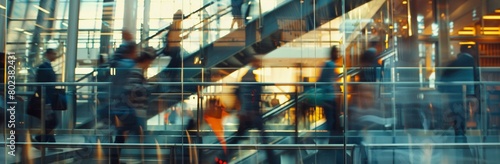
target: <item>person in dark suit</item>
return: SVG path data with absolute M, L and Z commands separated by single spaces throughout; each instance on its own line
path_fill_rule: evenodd
M 438 90 L 444 93 L 449 94 L 448 98 L 449 98 L 448 108 L 450 109 L 450 115 L 453 121 L 453 127 L 455 131 L 455 142 L 460 143 L 466 143 L 467 141 L 465 136 L 466 124 L 466 116 L 464 102 L 468 100 L 472 100 L 476 98 L 475 95 L 476 86 L 472 84 L 468 84 L 464 85 L 442 85 L 438 86 Z M 477 71 L 477 67 L 473 56 L 476 52 L 475 47 L 470 45 L 463 45 L 460 49 L 461 52 L 457 55 L 457 58 L 448 64 L 446 69 L 442 73 L 440 81 L 443 82 L 469 82 L 478 81 L 479 79 Z M 463 95 L 468 98 L 466 100 L 462 99 L 465 97 Z
M 52 93 L 55 93 L 55 86 L 45 86 L 45 91 L 46 92 L 42 93 L 42 87 L 38 85 L 36 92 L 46 100 L 42 104 L 45 108 L 44 115 L 45 113 L 45 138 L 41 135 L 35 136 L 34 140 L 40 142 L 56 142 L 53 132 L 58 125 L 58 121 L 55 113 L 51 109 L 51 103 L 53 98 Z M 54 61 L 58 58 L 57 53 L 55 49 L 47 49 L 44 54 L 45 59 L 42 64 L 38 66 L 36 76 L 36 82 L 56 82 L 56 74 L 51 64 Z

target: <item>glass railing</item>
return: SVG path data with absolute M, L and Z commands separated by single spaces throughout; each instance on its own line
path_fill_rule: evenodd
M 469 149 L 492 150 L 498 147 L 495 137 L 498 126 L 498 110 L 496 105 L 500 101 L 497 94 L 500 83 L 496 81 L 470 82 L 464 81 L 453 81 L 451 82 L 434 82 L 438 89 L 430 89 L 427 82 L 396 82 L 356 82 L 336 83 L 345 87 L 348 91 L 338 93 L 338 119 L 342 122 L 343 132 L 335 144 L 359 144 L 356 140 L 357 136 L 363 138 L 364 149 L 371 152 L 368 159 L 372 161 L 381 161 L 394 158 L 398 158 L 406 153 L 418 156 L 418 152 L 406 151 L 409 146 L 414 149 L 439 151 L 446 154 L 445 150 L 464 151 L 468 145 Z M 216 141 L 213 130 L 206 121 L 207 107 L 204 101 L 210 98 L 220 98 L 222 102 L 231 101 L 229 97 L 232 93 L 202 90 L 198 96 L 194 96 L 195 103 L 186 102 L 179 108 L 183 111 L 179 113 L 185 120 L 195 119 L 194 128 L 187 133 L 182 131 L 188 126 L 189 122 L 168 123 L 161 126 L 153 125 L 148 125 L 144 132 L 145 144 L 136 144 L 148 148 L 155 144 L 155 138 L 164 155 L 171 155 L 167 149 L 171 145 L 159 143 L 177 143 L 187 147 L 191 146 L 203 153 L 208 145 Z M 323 127 L 324 117 L 321 106 L 298 106 L 286 107 L 288 103 L 297 99 L 290 98 L 279 103 L 290 110 L 273 116 L 278 120 L 270 119 L 265 123 L 270 142 L 278 146 L 274 147 L 276 154 L 284 155 L 288 151 L 281 151 L 286 144 L 294 144 L 296 148 L 310 145 L 311 149 L 323 149 L 318 147 L 324 144 L 329 147 L 327 140 L 320 140 L 331 137 Z M 48 147 L 59 147 L 64 145 L 65 149 L 71 149 L 75 150 L 80 147 L 99 149 L 94 138 L 94 144 L 83 144 L 91 141 L 91 137 L 97 137 L 102 144 L 101 148 L 105 149 L 116 144 L 103 144 L 110 141 L 105 139 L 111 137 L 112 126 L 88 130 L 71 129 L 69 125 L 63 125 L 55 130 L 57 143 L 44 145 Z M 29 132 L 33 135 L 38 133 L 39 127 L 28 127 L 34 125 L 47 126 L 42 124 L 26 124 L 15 129 L 19 137 L 19 145 L 23 145 L 28 140 L 25 136 Z M 236 118 L 236 112 L 227 111 L 228 115 L 220 122 L 223 126 L 226 137 L 235 132 L 237 125 L 237 120 L 230 121 L 230 117 Z M 109 83 L 25 83 L 18 86 L 86 86 L 109 85 Z M 469 158 L 475 160 L 492 161 L 493 156 L 471 156 L 465 155 L 461 157 L 451 154 L 439 158 L 433 154 L 428 160 Z M 187 82 L 183 85 L 214 86 L 238 86 L 246 83 L 203 83 Z M 258 83 L 264 86 L 293 86 L 302 87 L 319 83 Z M 240 143 L 259 149 L 265 149 L 266 145 L 257 146 L 260 136 Z M 273 96 L 281 97 L 285 95 L 293 96 L 297 93 L 275 92 L 267 92 L 262 97 Z M 29 116 L 23 116 L 23 109 L 15 114 L 27 119 L 17 121 L 37 121 Z M 74 111 L 79 113 L 76 118 L 82 117 L 87 107 L 78 107 Z M 476 86 L 478 94 L 470 94 L 466 91 L 468 86 Z M 390 157 L 383 157 L 379 156 L 389 150 L 398 152 Z M 466 140 L 457 143 L 456 138 L 461 139 L 461 129 Z M 168 108 L 168 104 L 163 107 L 149 110 L 162 111 Z M 156 160 L 156 156 L 144 154 L 147 158 Z M 455 127 L 459 122 L 463 125 L 462 129 Z M 250 131 L 249 136 L 259 134 L 254 131 Z M 321 158 L 310 153 L 312 159 Z M 61 112 L 61 120 L 65 119 L 64 112 Z M 230 104 L 225 104 L 228 110 L 232 109 Z M 191 141 L 182 139 L 190 135 Z M 262 108 L 264 115 L 270 111 Z M 199 143 L 199 145 L 191 145 L 187 143 Z M 138 155 L 139 151 L 128 155 Z M 247 159 L 254 158 L 249 156 L 240 159 Z M 38 146 L 38 143 L 31 143 L 32 146 Z M 60 124 L 69 124 L 66 120 Z M 438 88 L 446 88 L 450 90 L 443 90 Z M 321 150 L 314 150 L 320 154 Z M 185 126 L 176 128 L 176 125 Z M 229 148 L 237 145 L 228 145 Z M 493 72 L 493 68 L 487 72 Z M 430 145 L 426 147 L 421 145 Z

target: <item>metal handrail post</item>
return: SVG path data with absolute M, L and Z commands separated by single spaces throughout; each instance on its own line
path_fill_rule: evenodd
M 40 94 L 41 98 L 41 108 L 40 106 L 41 114 L 41 119 L 40 117 L 41 123 L 41 141 L 37 141 L 39 142 L 47 140 L 45 135 L 46 135 L 45 114 L 45 90 L 46 90 L 45 86 L 41 86 L 41 90 Z M 41 162 L 44 163 L 45 159 L 46 151 L 45 153 L 45 148 L 42 144 L 41 149 Z

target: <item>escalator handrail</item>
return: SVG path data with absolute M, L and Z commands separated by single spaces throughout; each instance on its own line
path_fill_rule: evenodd
M 143 40 L 142 40 L 136 45 L 140 45 L 142 43 L 146 42 L 159 35 L 165 31 L 169 30 L 171 25 L 168 25 L 168 26 L 161 29 L 159 31 Z M 216 2 L 214 1 L 213 1 L 206 4 L 200 8 L 183 17 L 183 19 L 187 19 L 188 18 L 192 15 L 210 6 Z M 97 71 L 94 69 L 93 71 L 89 73 L 84 75 L 84 76 L 77 80 L 75 81 L 78 82 L 79 82 L 88 77 L 92 75 L 92 74 Z M 157 56 L 158 56 L 162 53 L 157 52 Z M 109 63 L 109 62 L 105 63 L 100 65 L 110 64 Z
M 167 25 L 169 26 L 165 27 L 154 34 L 139 42 L 138 44 L 140 44 L 144 42 L 146 42 L 157 36 L 166 31 L 169 30 L 171 25 Z M 187 19 L 188 18 L 192 15 L 199 12 L 215 3 L 215 1 L 211 1 L 213 2 L 210 2 L 206 4 L 200 8 L 183 17 L 183 19 Z
M 294 103 L 303 100 L 305 97 L 305 95 L 301 93 L 297 96 L 297 100 L 296 100 L 292 98 L 285 102 L 281 105 L 274 108 L 263 114 L 263 120 L 271 119 L 268 117 L 272 117 L 281 114 L 281 112 L 285 111 L 292 106 L 296 104 Z M 391 50 L 384 51 L 381 55 L 377 56 L 377 59 L 384 59 L 394 55 L 395 54 L 395 50 L 393 49 L 389 49 Z M 359 73 L 360 72 L 360 68 L 356 68 L 347 71 L 347 75 L 352 76 L 353 76 Z M 344 77 L 344 74 L 339 74 L 338 78 L 340 78 Z

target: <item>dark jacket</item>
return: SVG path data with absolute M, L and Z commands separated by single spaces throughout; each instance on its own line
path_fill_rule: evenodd
M 252 111 L 253 112 L 259 112 L 260 110 L 260 106 L 262 90 L 262 86 L 258 84 L 245 84 L 240 86 L 239 91 L 239 96 L 238 94 L 239 99 L 241 102 L 241 111 L 244 112 Z M 251 68 L 242 78 L 241 82 L 257 82 L 255 74 L 253 74 L 254 68 Z
M 335 64 L 333 61 L 329 60 L 328 62 L 327 60 L 322 68 L 320 76 L 317 82 L 335 82 L 338 76 L 334 69 L 335 69 Z M 324 93 L 328 93 L 329 99 L 331 98 L 332 102 L 335 97 L 333 93 L 335 92 L 335 87 L 333 87 L 338 85 L 330 84 L 319 84 L 316 86 L 322 89 L 323 89 Z
M 38 66 L 36 76 L 36 82 L 56 82 L 56 75 L 54 70 L 49 61 L 45 61 L 40 65 Z M 55 91 L 55 86 L 46 86 L 45 89 L 45 93 L 41 93 L 41 86 L 38 86 L 36 92 L 43 95 L 45 99 L 45 104 L 50 104 L 48 103 L 52 102 L 52 96 L 48 95 L 51 93 L 54 93 Z
M 478 79 L 476 71 L 476 66 L 473 58 L 470 54 L 464 53 L 460 53 L 455 60 L 451 62 L 443 72 L 440 79 L 441 82 L 468 82 L 477 81 Z M 462 85 L 449 85 L 443 84 L 438 86 L 439 91 L 447 93 L 452 93 L 454 94 L 463 93 Z M 475 90 L 473 84 L 467 84 L 466 87 L 466 95 L 473 95 Z

